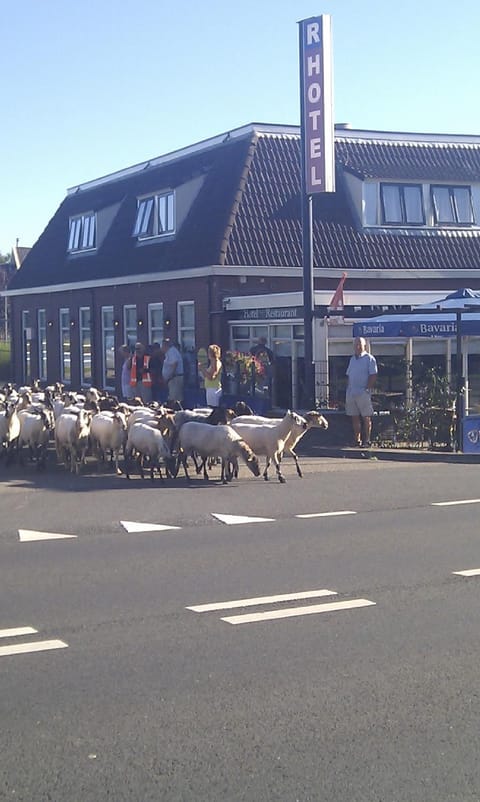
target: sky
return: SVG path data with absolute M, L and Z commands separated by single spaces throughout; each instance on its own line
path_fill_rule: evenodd
M 300 125 L 299 86 L 298 21 L 323 14 L 332 15 L 334 76 L 334 120 L 362 129 L 480 135 L 480 104 L 478 99 L 480 0 L 403 0 L 398 4 L 381 0 L 236 0 L 20 0 L 0 0 L 2 35 L 0 58 L 2 121 L 0 128 L 0 253 L 8 253 L 14 245 L 33 246 L 65 196 L 68 188 L 253 122 Z

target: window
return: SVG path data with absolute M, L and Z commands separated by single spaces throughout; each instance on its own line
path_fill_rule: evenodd
M 436 225 L 447 224 L 456 224 L 467 225 L 475 223 L 474 218 L 470 187 L 468 186 L 448 186 L 432 185 L 431 190 L 434 213 L 434 220 Z
M 61 381 L 67 383 L 71 383 L 71 361 L 70 322 L 70 310 L 67 308 L 62 308 L 59 312 L 60 336 L 60 363 Z
M 85 214 L 70 218 L 70 224 L 68 250 L 72 252 L 94 249 L 96 241 L 96 218 L 95 213 L 91 212 Z
M 425 218 L 423 204 L 422 189 L 422 185 L 398 184 L 389 184 L 383 183 L 380 185 L 381 197 L 382 223 L 386 225 L 425 225 Z
M 169 192 L 138 199 L 137 215 L 133 232 L 133 236 L 142 239 L 161 236 L 174 233 L 175 227 L 174 200 L 174 192 Z
M 42 380 L 46 380 L 47 376 L 47 360 L 46 319 L 46 314 L 45 309 L 38 309 L 37 314 L 38 349 L 38 355 L 39 377 Z
M 137 341 L 137 313 L 135 305 L 127 305 L 123 307 L 124 327 L 124 343 L 129 345 L 132 349 Z
M 105 306 L 101 308 L 102 332 L 103 384 L 106 387 L 113 388 L 115 385 L 115 359 L 114 336 L 114 319 L 113 306 Z
M 92 381 L 92 366 L 91 357 L 92 359 L 91 348 L 92 344 L 91 337 L 91 311 L 89 307 L 81 307 L 79 310 L 79 336 L 80 358 L 81 385 L 91 385 Z
M 195 305 L 193 301 L 183 301 L 178 303 L 178 341 L 181 347 L 185 351 L 191 351 L 195 350 Z
M 152 343 L 156 342 L 161 343 L 164 337 L 164 324 L 163 303 L 153 303 L 148 305 L 148 330 L 149 342 Z
M 32 335 L 30 311 L 26 310 L 22 310 L 22 335 L 23 357 L 22 361 L 23 373 L 23 379 L 25 383 L 29 383 L 32 378 L 32 354 L 31 349 Z

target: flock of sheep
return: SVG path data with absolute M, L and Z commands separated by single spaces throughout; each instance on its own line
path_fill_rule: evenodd
M 289 410 L 283 418 L 268 418 L 257 416 L 241 401 L 233 410 L 224 407 L 177 410 L 158 405 L 125 404 L 93 387 L 82 393 L 64 392 L 60 384 L 42 390 L 37 386 L 15 388 L 8 383 L 0 392 L 0 455 L 8 464 L 17 459 L 24 465 L 26 452 L 39 469 L 45 468 L 49 443 L 54 438 L 57 460 L 72 472 L 79 473 L 90 453 L 100 464 L 108 459 L 118 474 L 122 473 L 119 462 L 123 457 L 123 471 L 128 479 L 134 466 L 143 478 L 147 468 L 153 481 L 155 468 L 162 480 L 162 467 L 168 477 L 176 477 L 181 465 L 188 480 L 188 458 L 192 459 L 196 471 L 208 479 L 210 470 L 217 464 L 221 464 L 221 481 L 225 484 L 238 475 L 239 461 L 243 461 L 255 477 L 260 475 L 259 457 L 266 457 L 263 479 L 268 479 L 268 470 L 273 460 L 279 482 L 286 482 L 281 470 L 282 455 L 286 452 L 294 458 L 298 476 L 302 474 L 294 447 L 310 427 L 328 428 L 328 421 L 314 409 L 303 416 Z

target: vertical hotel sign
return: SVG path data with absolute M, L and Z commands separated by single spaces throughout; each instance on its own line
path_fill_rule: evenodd
M 328 14 L 300 21 L 300 55 L 301 101 L 302 163 L 304 191 L 306 195 L 322 192 L 335 192 L 334 151 L 333 92 L 331 18 Z

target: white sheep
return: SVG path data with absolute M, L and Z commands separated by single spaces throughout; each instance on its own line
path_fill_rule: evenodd
M 70 471 L 78 474 L 80 470 L 80 465 L 86 463 L 86 455 L 89 443 L 91 413 L 81 408 L 80 410 L 68 410 L 59 415 L 55 424 L 55 439 L 57 456 L 59 461 L 64 463 L 66 468 L 70 462 Z
M 286 481 L 281 472 L 280 462 L 287 440 L 291 434 L 294 439 L 307 428 L 306 420 L 289 409 L 283 419 L 276 423 L 257 423 L 237 422 L 238 419 L 234 419 L 231 424 L 232 428 L 239 433 L 257 455 L 266 455 L 266 464 L 263 476 L 268 481 L 268 469 L 273 459 L 275 465 L 277 476 L 281 484 Z
M 54 420 L 53 413 L 49 408 L 35 407 L 30 407 L 32 408 L 20 410 L 18 414 L 20 422 L 19 449 L 21 450 L 23 446 L 27 446 L 31 459 L 36 461 L 39 470 L 45 467 L 48 445 L 51 433 L 54 428 Z
M 124 414 L 117 411 L 115 412 L 103 411 L 93 415 L 91 420 L 90 433 L 92 449 L 97 458 L 97 466 L 99 467 L 101 461 L 104 461 L 107 453 L 110 453 L 110 461 L 114 463 L 116 473 L 120 475 L 119 463 L 120 453 L 124 450 L 127 438 L 127 422 Z
M 196 453 L 203 458 L 204 479 L 209 479 L 206 467 L 206 460 L 211 457 L 220 457 L 222 461 L 221 476 L 222 483 L 226 484 L 231 478 L 229 467 L 231 462 L 237 460 L 240 456 L 255 476 L 260 474 L 258 459 L 253 451 L 240 435 L 235 432 L 230 425 L 211 426 L 207 423 L 191 421 L 183 424 L 179 433 L 179 441 L 181 452 L 180 458 L 183 464 L 186 478 L 189 479 L 186 464 L 187 457 Z
M 142 480 L 144 477 L 144 467 L 143 460 L 146 456 L 149 460 L 151 472 L 150 477 L 153 482 L 154 470 L 157 467 L 161 479 L 163 479 L 160 468 L 160 461 L 163 461 L 168 473 L 170 464 L 171 454 L 170 448 L 166 439 L 159 430 L 146 423 L 140 421 L 131 426 L 129 430 L 125 450 L 125 472 L 127 479 L 130 479 L 130 461 L 134 452 L 140 457 L 139 462 L 139 467 Z
M 298 476 L 302 478 L 303 475 L 299 463 L 298 457 L 294 450 L 295 447 L 309 428 L 323 428 L 328 429 L 328 420 L 316 410 L 307 411 L 302 417 L 307 423 L 306 428 L 296 433 L 291 432 L 285 442 L 284 451 L 292 456 L 294 460 Z M 235 418 L 235 423 L 244 423 L 262 425 L 276 425 L 283 419 L 279 418 L 270 418 L 259 416 L 244 415 Z M 283 451 L 279 457 L 280 462 L 283 455 Z
M 18 440 L 20 432 L 20 422 L 15 402 L 6 402 L 5 407 L 0 413 L 0 451 L 6 450 L 6 460 L 8 465 L 13 460 L 18 444 Z

